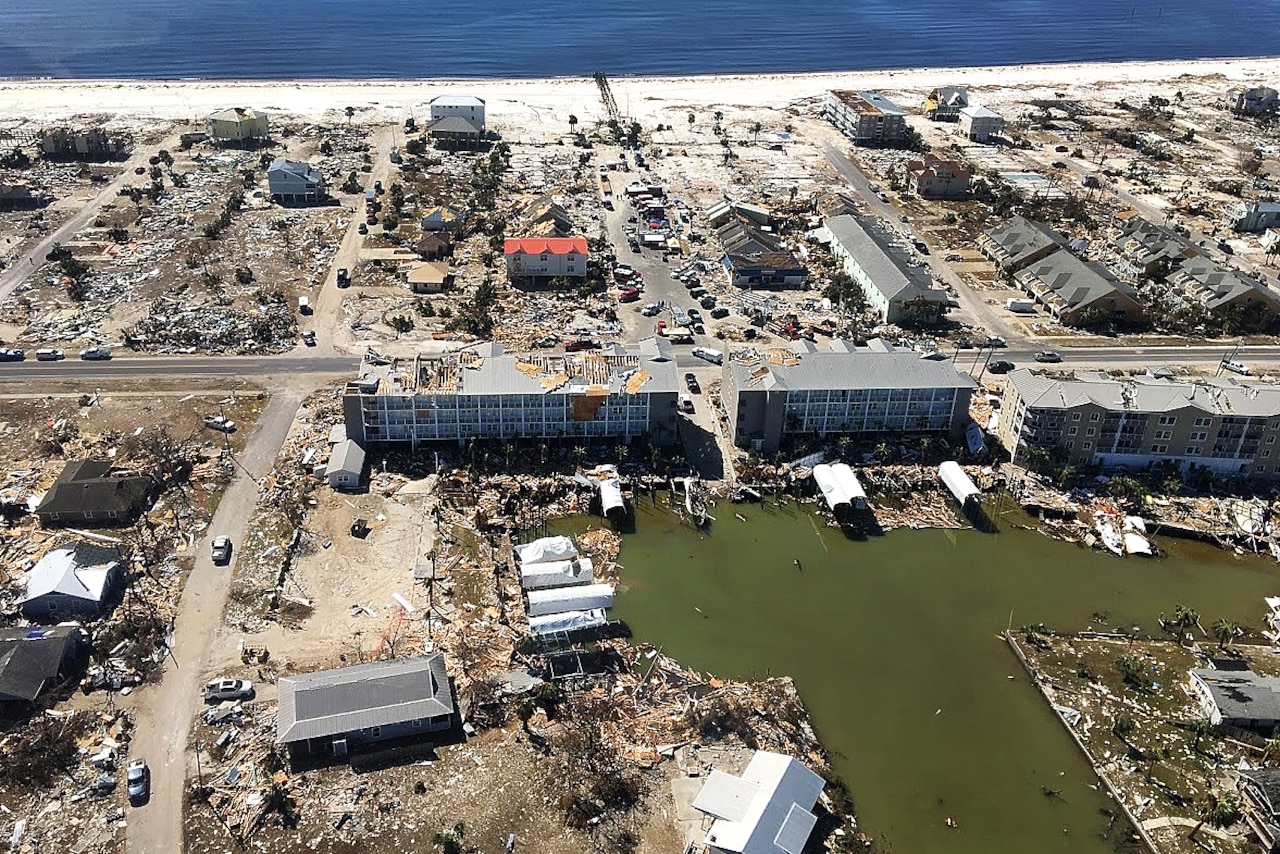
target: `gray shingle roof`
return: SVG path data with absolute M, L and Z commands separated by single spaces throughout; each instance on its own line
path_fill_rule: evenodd
M 46 628 L 0 629 L 0 700 L 17 701 L 35 701 L 50 683 L 56 681 L 61 673 L 63 663 L 82 639 L 81 630 L 70 625 Z
M 1240 300 L 1266 303 L 1273 311 L 1280 310 L 1280 296 L 1263 284 L 1232 271 L 1220 267 L 1207 257 L 1199 256 L 1185 261 L 1172 279 L 1181 284 L 1202 290 L 1205 306 L 1212 311 Z
M 1109 304 L 1114 307 L 1131 306 L 1137 303 L 1136 293 L 1129 286 L 1116 280 L 1106 269 L 1096 264 L 1088 264 L 1069 252 L 1059 251 L 1029 265 L 1018 277 L 1034 278 L 1059 297 L 1063 303 L 1058 309 L 1073 313 L 1095 304 Z
M 1011 266 L 1019 266 L 1020 261 L 1050 246 L 1065 244 L 1066 239 L 1060 234 L 1043 224 L 1031 221 L 1021 216 L 1015 216 L 984 234 L 998 245 L 1006 257 L 1006 263 Z
M 280 679 L 276 742 L 287 743 L 354 732 L 372 727 L 399 724 L 453 713 L 454 705 L 442 654 L 363 664 Z
M 481 126 L 467 117 L 456 115 L 450 115 L 442 117 L 430 122 L 427 127 L 427 132 L 432 133 L 482 134 Z
M 834 240 L 848 253 L 881 293 L 890 301 L 906 300 L 921 296 L 934 301 L 945 302 L 946 292 L 930 287 L 932 279 L 927 269 L 908 264 L 905 252 L 892 246 L 893 236 L 882 224 L 871 218 L 860 218 L 845 214 L 826 219 L 824 225 Z
M 1205 682 L 1224 718 L 1234 720 L 1246 720 L 1269 721 L 1280 720 L 1280 678 L 1263 676 L 1250 671 L 1222 671 L 1214 669 L 1198 669 L 1191 671 Z

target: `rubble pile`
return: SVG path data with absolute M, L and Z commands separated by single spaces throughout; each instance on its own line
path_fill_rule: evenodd
M 250 310 L 231 309 L 208 299 L 192 304 L 161 296 L 151 303 L 148 315 L 125 332 L 126 342 L 134 349 L 161 353 L 184 352 L 204 352 L 226 354 L 269 353 L 285 352 L 294 345 L 298 329 L 296 317 L 290 307 L 281 302 L 261 304 Z

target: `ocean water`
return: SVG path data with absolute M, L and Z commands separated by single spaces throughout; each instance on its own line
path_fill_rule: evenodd
M 1 0 L 0 5 L 0 77 L 111 78 L 338 78 L 531 77 L 584 75 L 600 70 L 610 74 L 677 74 L 823 70 L 1274 55 L 1280 33 L 1280 0 L 942 0 L 601 0 L 583 3 L 559 0 L 151 0 Z

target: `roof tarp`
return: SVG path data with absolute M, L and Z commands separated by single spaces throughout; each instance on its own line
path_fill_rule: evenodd
M 581 611 L 571 611 L 549 614 L 530 618 L 530 629 L 533 634 L 538 635 L 560 632 L 565 632 L 593 628 L 604 625 L 607 621 L 604 610 L 600 609 Z
M 590 558 L 583 557 L 576 560 L 542 562 L 529 564 L 522 564 L 520 569 L 522 584 L 526 590 L 590 584 L 594 579 L 593 564 Z
M 579 553 L 572 540 L 566 536 L 553 536 L 539 539 L 527 544 L 515 546 L 514 551 L 521 564 L 573 559 L 577 557 Z
M 528 595 L 529 602 L 528 613 L 530 617 L 534 617 L 574 610 L 583 610 L 606 609 L 612 607 L 614 596 L 614 586 L 607 584 L 594 584 L 589 585 L 530 591 Z

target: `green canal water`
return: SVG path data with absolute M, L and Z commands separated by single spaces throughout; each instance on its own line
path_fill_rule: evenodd
M 1094 613 L 1107 614 L 1109 624 L 1157 632 L 1157 617 L 1180 601 L 1198 609 L 1205 624 L 1223 616 L 1254 627 L 1261 625 L 1264 595 L 1280 594 L 1280 571 L 1269 561 L 1237 558 L 1193 543 L 1161 540 L 1171 556 L 1155 561 L 1113 558 L 1005 525 L 994 536 L 971 531 L 899 531 L 857 542 L 822 524 L 811 505 L 718 506 L 718 521 L 707 534 L 692 530 L 663 508 L 641 505 L 621 550 L 622 580 L 615 616 L 628 622 L 640 641 L 653 642 L 687 666 L 738 679 L 786 674 L 794 679 L 836 768 L 850 788 L 862 828 L 877 839 L 881 852 L 929 852 L 1108 852 L 1116 850 L 1116 834 L 1106 838 L 1108 800 L 1093 788 L 1092 772 L 997 634 L 1008 625 L 1043 622 L 1058 629 L 1085 629 Z M 1041 787 L 1062 790 L 1061 799 L 1045 798 Z

